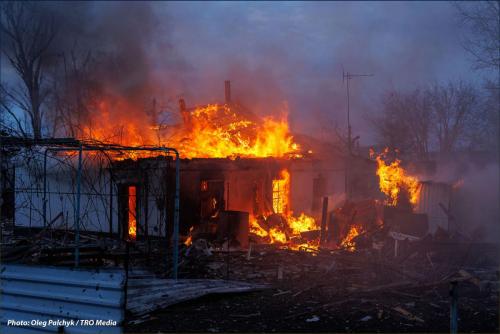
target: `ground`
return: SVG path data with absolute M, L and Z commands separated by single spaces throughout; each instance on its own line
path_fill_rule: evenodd
M 215 277 L 249 281 L 266 284 L 267 288 L 255 292 L 240 294 L 212 295 L 173 306 L 150 314 L 147 320 L 139 324 L 126 326 L 125 332 L 397 332 L 450 332 L 450 282 L 457 281 L 458 297 L 458 332 L 499 332 L 498 267 L 492 260 L 482 256 L 454 256 L 461 261 L 443 261 L 448 256 L 443 251 L 421 246 L 417 249 L 409 247 L 404 255 L 395 258 L 370 251 L 364 251 L 318 254 L 268 248 L 254 250 L 249 258 L 247 252 L 215 253 L 210 256 L 199 255 L 185 259 L 181 273 L 185 277 Z M 458 250 L 453 250 L 454 255 L 460 254 Z

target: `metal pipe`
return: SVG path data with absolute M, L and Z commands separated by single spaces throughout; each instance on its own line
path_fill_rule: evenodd
M 324 196 L 326 197 L 323 197 L 322 214 L 321 224 L 320 243 L 320 245 L 323 245 L 326 240 L 326 235 L 328 208 L 328 197 Z
M 80 235 L 80 211 L 81 189 L 81 185 L 82 163 L 82 146 L 80 143 L 78 154 L 78 158 L 77 181 L 77 195 L 76 202 L 75 223 L 76 227 L 75 236 L 75 266 L 78 267 L 79 265 L 79 257 Z
M 47 193 L 47 178 L 46 174 L 47 166 L 47 156 L 48 148 L 44 153 L 44 157 L 43 176 L 43 226 L 46 227 L 47 222 L 47 218 L 46 213 L 47 215 L 47 197 L 46 199 Z
M 176 172 L 175 193 L 174 204 L 174 215 L 173 248 L 173 277 L 176 281 L 178 277 L 178 251 L 179 229 L 179 213 L 180 191 L 180 157 L 178 151 L 174 150 L 176 158 L 176 164 L 175 168 Z
M 4 162 L 3 153 L 3 140 L 1 135 L 0 138 L 0 221 L 2 216 L 3 198 L 4 179 L 3 172 L 3 164 L 4 166 L 3 160 Z M 0 232 L 0 235 L 3 241 L 3 228 Z M 15 175 L 14 177 L 14 189 L 15 187 Z M 30 226 L 31 228 L 31 224 L 30 222 Z M 31 200 L 30 203 L 31 205 Z
M 129 270 L 130 248 L 130 242 L 128 239 L 126 242 L 126 255 L 124 263 L 125 277 L 124 299 L 125 310 L 126 308 L 127 310 L 128 290 Z
M 109 192 L 109 201 L 110 205 L 109 212 L 109 236 L 112 237 L 113 231 L 113 180 L 112 171 L 110 168 L 109 170 L 110 183 Z
M 452 334 L 456 334 L 458 331 L 458 296 L 457 281 L 453 281 L 451 282 L 450 283 L 450 295 L 451 299 L 450 312 L 450 333 Z
M 149 230 L 149 179 L 149 175 L 147 172 L 144 177 L 143 175 L 145 185 L 144 186 L 144 194 L 140 197 L 144 199 L 144 232 L 147 245 L 147 262 L 149 265 L 150 257 L 150 249 L 151 243 L 150 245 Z

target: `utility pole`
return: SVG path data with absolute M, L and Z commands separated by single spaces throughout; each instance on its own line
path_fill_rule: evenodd
M 343 70 L 342 75 L 342 81 L 347 83 L 346 87 L 347 99 L 347 119 L 348 141 L 347 145 L 348 151 L 348 156 L 346 160 L 345 177 L 345 187 L 346 201 L 350 196 L 349 181 L 348 172 L 349 174 L 351 156 L 352 154 L 352 131 L 350 119 L 350 92 L 349 88 L 350 80 L 357 77 L 371 77 L 375 75 L 371 74 L 352 74 Z

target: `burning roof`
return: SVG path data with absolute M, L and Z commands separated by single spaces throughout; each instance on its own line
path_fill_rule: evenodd
M 174 124 L 160 124 L 157 115 L 149 120 L 144 115 L 138 117 L 138 111 L 124 100 L 102 101 L 96 106 L 99 110 L 100 120 L 91 120 L 82 128 L 80 137 L 101 142 L 131 146 L 146 145 L 166 146 L 178 148 L 182 158 L 200 158 L 273 157 L 280 158 L 301 157 L 300 146 L 295 142 L 290 129 L 286 113 L 281 112 L 262 118 L 246 110 L 239 105 L 230 101 L 226 86 L 226 102 L 222 104 L 209 104 L 188 109 L 183 99 L 179 101 L 179 111 L 182 121 Z M 115 109 L 121 110 L 119 119 L 113 119 L 116 114 Z
M 286 115 L 282 115 L 278 118 L 268 117 L 261 119 L 254 117 L 249 117 L 242 113 L 237 112 L 232 104 L 210 104 L 190 110 L 181 110 L 183 118 L 183 126 L 177 130 L 173 138 L 174 146 L 178 147 L 184 157 L 191 158 L 201 157 L 205 158 L 248 157 L 287 157 L 299 155 L 299 145 L 293 141 Z

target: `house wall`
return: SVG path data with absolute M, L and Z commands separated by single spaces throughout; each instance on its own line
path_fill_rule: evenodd
M 80 208 L 80 230 L 85 231 L 110 233 L 110 215 L 111 217 L 111 232 L 120 235 L 124 227 L 120 221 L 121 214 L 120 210 L 118 189 L 124 185 L 138 185 L 137 200 L 139 204 L 138 217 L 137 221 L 139 238 L 146 234 L 146 224 L 148 235 L 159 236 L 165 235 L 165 224 L 172 225 L 172 218 L 164 212 L 173 212 L 169 200 L 165 195 L 169 180 L 172 171 L 165 161 L 159 163 L 154 160 L 146 167 L 149 177 L 145 179 L 143 170 L 139 170 L 135 164 L 122 166 L 121 170 L 113 170 L 114 175 L 112 179 L 108 168 L 84 158 L 84 166 L 82 173 Z M 64 164 L 54 159 L 49 157 L 47 164 L 47 204 L 46 208 L 48 225 L 52 222 L 51 228 L 59 229 L 75 229 L 76 187 L 76 159 L 66 160 Z M 15 222 L 17 226 L 28 227 L 44 227 L 43 210 L 43 176 L 42 159 L 35 159 L 28 163 L 21 161 L 16 164 Z
M 322 201 L 323 197 L 329 197 L 329 199 L 335 199 L 344 198 L 345 188 L 345 176 L 344 172 L 343 161 L 297 160 L 292 162 L 290 167 L 291 179 L 291 189 L 290 193 L 291 199 L 291 207 L 294 214 L 299 214 L 303 212 L 320 220 L 322 212 Z M 329 208 L 331 209 L 339 203 L 329 200 Z M 315 190 L 315 179 L 317 185 Z
M 250 214 L 272 210 L 272 180 L 278 176 L 286 161 L 274 159 L 239 159 L 235 160 L 225 159 L 187 159 L 181 161 L 181 207 L 180 211 L 181 229 L 186 229 L 200 222 L 201 181 L 219 180 L 224 182 L 224 209 L 249 212 Z
M 272 180 L 278 178 L 281 170 L 287 168 L 290 173 L 290 209 L 296 214 L 305 213 L 319 218 L 321 214 L 321 204 L 313 210 L 313 196 L 319 197 L 337 195 L 344 192 L 344 173 L 340 166 L 328 162 L 303 159 L 295 160 L 267 158 L 263 159 L 181 159 L 180 233 L 188 233 L 189 227 L 200 222 L 201 180 L 222 180 L 224 184 L 224 193 L 225 209 L 249 212 L 251 214 L 272 211 Z M 146 234 L 154 236 L 163 236 L 172 232 L 173 222 L 175 182 L 174 162 L 170 159 L 144 159 L 137 161 L 114 162 L 111 168 L 113 173 L 112 180 L 108 169 L 102 169 L 86 163 L 83 175 L 81 193 L 81 230 L 109 233 L 110 227 L 109 221 L 111 209 L 112 233 L 118 233 L 122 230 L 118 188 L 129 185 L 137 185 L 139 209 L 137 218 L 138 236 Z M 76 178 L 75 171 L 76 161 L 72 161 L 73 167 L 67 166 L 63 169 L 54 159 L 49 159 L 47 178 L 48 193 L 47 210 L 47 221 L 50 222 L 62 212 L 54 223 L 53 227 L 73 229 L 75 223 L 74 214 L 76 199 Z M 17 168 L 16 187 L 16 221 L 19 226 L 43 227 L 43 180 L 39 164 L 37 168 L 31 166 L 21 165 Z M 320 178 L 325 181 L 321 194 L 314 194 L 314 180 Z M 113 189 L 110 197 L 110 184 Z
M 52 223 L 52 228 L 73 229 L 75 225 L 76 192 L 76 178 L 74 170 L 68 167 L 64 168 L 53 162 L 48 162 L 47 175 L 47 189 L 46 216 L 47 224 Z M 43 175 L 41 167 L 23 164 L 16 167 L 15 221 L 17 226 L 30 227 L 44 227 L 43 210 Z M 82 230 L 101 232 L 109 232 L 109 175 L 100 175 L 95 171 L 86 169 L 81 184 L 80 215 L 80 225 Z M 113 206 L 117 208 L 115 196 Z M 116 224 L 112 229 L 116 233 Z

